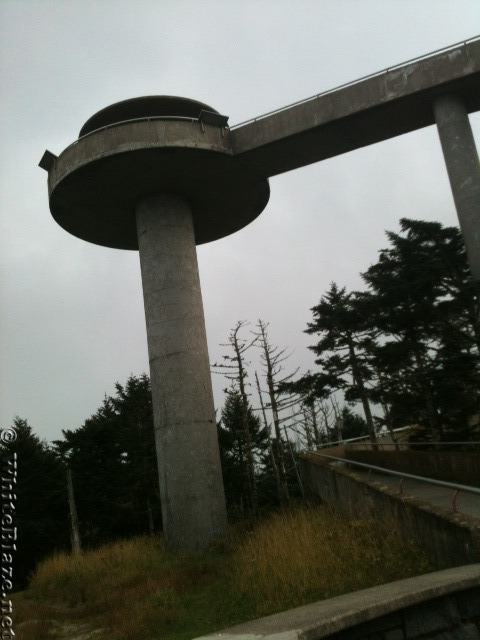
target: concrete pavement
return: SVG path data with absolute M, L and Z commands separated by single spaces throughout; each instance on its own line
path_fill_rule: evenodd
M 459 492 L 455 498 L 455 491 L 451 489 L 426 483 L 420 481 L 409 479 L 404 479 L 403 484 L 401 478 L 375 472 L 367 473 L 359 470 L 352 465 L 352 471 L 361 476 L 372 481 L 378 482 L 398 491 L 405 495 L 409 495 L 417 499 L 447 509 L 452 510 L 455 503 L 456 510 L 460 513 L 475 517 L 480 519 L 480 496 L 473 494 L 463 492 Z

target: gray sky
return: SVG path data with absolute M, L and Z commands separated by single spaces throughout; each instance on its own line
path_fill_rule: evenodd
M 1 388 L 0 427 L 9 427 L 15 414 L 27 419 L 39 436 L 48 440 L 60 437 L 62 428 L 76 429 L 100 406 L 105 393 L 112 394 L 115 381 L 125 382 L 130 373 L 149 371 L 138 253 L 97 247 L 69 235 L 52 220 L 48 206 L 46 173 L 36 166 L 46 148 L 57 154 L 74 141 L 83 123 L 98 110 L 121 99 L 154 94 L 179 95 L 199 100 L 230 116 L 231 125 L 480 33 L 480 2 L 469 0 L 0 0 L 1 94 L 0 121 L 1 286 L 0 295 Z M 378 250 L 387 245 L 383 230 L 397 230 L 400 217 L 436 220 L 452 226 L 457 220 L 437 133 L 434 126 L 270 179 L 271 197 L 265 212 L 252 224 L 236 234 L 198 248 L 211 362 L 218 360 L 225 351 L 220 345 L 238 320 L 270 322 L 270 341 L 293 352 L 288 367 L 312 368 L 313 356 L 307 349 L 313 338 L 303 333 L 314 306 L 333 280 L 350 289 L 363 286 L 358 274 L 376 260 Z M 223 381 L 214 378 L 216 406 L 221 407 Z M 480 118 L 477 112 L 470 117 L 478 146 Z

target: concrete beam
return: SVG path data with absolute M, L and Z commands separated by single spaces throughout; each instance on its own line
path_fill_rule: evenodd
M 233 153 L 242 162 L 253 168 L 266 177 L 275 175 L 424 127 L 435 124 L 432 106 L 434 99 L 446 93 L 454 93 L 462 97 L 468 112 L 480 110 L 480 38 L 460 46 L 378 74 L 291 106 L 232 129 L 231 134 Z

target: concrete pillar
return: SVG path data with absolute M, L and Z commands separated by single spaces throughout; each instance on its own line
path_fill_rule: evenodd
M 184 197 L 166 194 L 158 194 L 140 201 L 136 208 L 138 238 L 146 320 L 159 477 L 164 532 L 168 549 L 195 551 L 207 548 L 212 541 L 225 538 L 227 523 L 206 336 L 191 209 Z
M 435 99 L 433 104 L 434 112 L 451 187 L 473 279 L 480 280 L 480 165 L 474 139 L 467 112 L 461 97 L 454 95 L 445 95 Z

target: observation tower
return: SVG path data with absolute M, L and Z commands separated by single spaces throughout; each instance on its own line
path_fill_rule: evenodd
M 204 320 L 195 245 L 222 238 L 246 226 L 260 214 L 270 198 L 267 178 L 432 125 L 437 127 L 448 176 L 473 279 L 480 282 L 480 163 L 468 115 L 480 109 L 480 36 L 471 39 L 332 89 L 230 128 L 227 118 L 205 104 L 189 99 L 166 96 L 143 97 L 119 102 L 96 113 L 82 126 L 79 139 L 57 156 L 46 150 L 39 165 L 48 171 L 50 209 L 55 220 L 65 229 L 79 238 L 104 246 L 139 251 L 143 285 L 163 523 L 167 544 L 171 549 L 200 550 L 226 535 L 226 517 Z
M 84 240 L 108 247 L 139 251 L 143 286 L 163 524 L 167 546 L 171 549 L 196 550 L 204 549 L 216 539 L 225 538 L 227 524 L 203 309 L 195 245 L 218 239 L 237 231 L 255 219 L 265 207 L 269 198 L 268 180 L 233 157 L 227 118 L 208 106 L 193 100 L 168 96 L 152 96 L 123 101 L 99 111 L 83 125 L 78 140 L 63 151 L 58 158 L 46 151 L 40 165 L 48 171 L 50 210 L 55 220 L 67 231 Z

